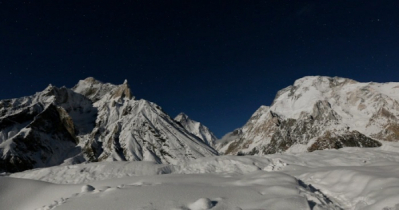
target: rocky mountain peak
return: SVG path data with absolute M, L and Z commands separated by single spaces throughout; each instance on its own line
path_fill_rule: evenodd
M 123 84 L 117 86 L 114 91 L 112 95 L 112 98 L 122 98 L 133 99 L 133 97 L 128 83 L 126 79 Z
M 184 113 L 183 112 L 179 113 L 175 118 L 175 121 L 182 122 L 182 121 L 186 121 L 190 118 Z
M 97 80 L 93 77 L 87 77 L 87 78 L 83 80 L 85 82 L 89 84 L 90 84 L 103 83 Z
M 53 89 L 54 87 L 51 83 L 43 90 L 45 91 L 49 91 Z
M 398 83 L 363 83 L 349 79 L 337 77 L 309 76 L 296 80 L 294 84 L 279 91 L 270 107 L 260 107 L 242 128 L 240 135 L 229 135 L 229 143 L 224 142 L 222 146 L 218 146 L 220 152 L 230 154 L 244 153 L 249 154 L 267 154 L 302 148 L 303 151 L 311 151 L 315 149 L 336 148 L 348 146 L 374 147 L 381 145 L 377 140 L 398 141 L 399 131 L 399 94 Z M 318 141 L 317 146 L 311 144 Z M 326 132 L 332 134 L 327 136 Z
M 134 99 L 133 95 L 132 94 L 128 83 L 126 79 L 121 85 L 116 85 L 108 83 L 103 83 L 97 80 L 92 77 L 89 77 L 80 81 L 71 89 L 75 92 L 83 95 L 88 98 L 94 102 L 100 101 L 103 97 L 107 97 L 109 99 Z

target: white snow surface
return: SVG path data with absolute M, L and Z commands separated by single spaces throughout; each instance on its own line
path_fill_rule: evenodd
M 302 209 L 329 209 L 372 210 L 376 209 L 395 210 L 399 207 L 399 142 L 384 142 L 383 146 L 378 148 L 346 148 L 338 150 L 326 150 L 309 153 L 288 153 L 263 156 L 230 156 L 208 157 L 184 161 L 174 165 L 140 161 L 101 162 L 68 166 L 57 166 L 0 176 L 0 209 L 185 209 Z

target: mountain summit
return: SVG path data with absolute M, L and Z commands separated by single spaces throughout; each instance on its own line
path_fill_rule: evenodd
M 169 116 L 156 104 L 145 100 L 135 100 L 126 79 L 122 85 L 107 84 L 90 77 L 80 81 L 71 89 L 54 87 L 50 85 L 46 89 L 31 96 L 0 101 L 0 171 L 14 172 L 39 167 L 44 167 L 62 164 L 71 164 L 83 162 L 124 160 L 129 161 L 151 161 L 159 163 L 175 163 L 181 160 L 195 159 L 200 157 L 218 155 L 215 150 L 181 126 Z
M 208 128 L 199 122 L 193 120 L 189 118 L 186 114 L 182 113 L 181 113 L 175 117 L 174 120 L 178 122 L 187 130 L 199 138 L 206 144 L 212 146 L 214 146 L 215 142 L 216 142 L 217 138 Z
M 338 148 L 354 146 L 363 147 L 375 147 L 382 144 L 376 140 L 395 141 L 399 140 L 399 83 L 362 83 L 350 79 L 335 77 L 312 76 L 299 79 L 292 85 L 279 91 L 270 107 L 263 106 L 258 109 L 243 127 L 225 136 L 217 146 L 222 153 L 229 154 L 268 154 L 286 151 L 310 151 L 333 148 Z

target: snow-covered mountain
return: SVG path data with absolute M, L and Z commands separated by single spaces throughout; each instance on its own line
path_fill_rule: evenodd
M 208 128 L 199 122 L 193 120 L 189 118 L 186 114 L 182 113 L 180 113 L 180 114 L 176 116 L 174 120 L 178 122 L 187 130 L 199 138 L 205 143 L 213 147 L 217 138 Z
M 244 126 L 226 135 L 217 145 L 219 151 L 226 154 L 268 154 L 286 151 L 311 151 L 329 148 L 338 148 L 355 146 L 362 147 L 374 147 L 382 145 L 376 140 L 399 141 L 399 83 L 362 83 L 349 79 L 334 77 L 313 76 L 299 79 L 293 85 L 278 91 L 272 106 L 261 106 L 252 116 Z
M 135 100 L 126 81 L 121 85 L 104 84 L 91 77 L 81 81 L 70 90 L 64 87 L 58 88 L 50 85 L 43 91 L 31 96 L 0 101 L 0 171 L 20 171 L 33 168 L 64 164 L 70 164 L 89 161 L 109 161 L 122 160 L 139 161 L 143 160 L 167 163 L 174 163 L 180 160 L 195 159 L 200 157 L 217 155 L 217 152 L 181 126 L 164 112 L 157 104 L 144 100 Z

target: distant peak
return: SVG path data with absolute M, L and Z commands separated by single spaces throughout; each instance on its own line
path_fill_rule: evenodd
M 177 115 L 180 116 L 188 117 L 188 115 L 187 115 L 183 112 L 182 112 Z
M 97 80 L 93 77 L 86 77 L 88 78 L 84 79 L 85 82 L 93 84 L 94 83 L 101 83 L 101 82 Z
M 123 83 L 124 84 L 128 84 L 128 80 L 126 78 Z
M 45 89 L 45 91 L 49 91 L 53 89 L 55 87 L 50 83 Z
M 189 118 L 188 115 L 187 115 L 183 112 L 179 113 L 178 116 L 182 117 L 180 118 L 185 118 L 185 119 Z
M 175 120 L 180 122 L 180 121 L 189 119 L 189 117 L 184 113 L 182 112 L 178 114 L 175 118 Z

